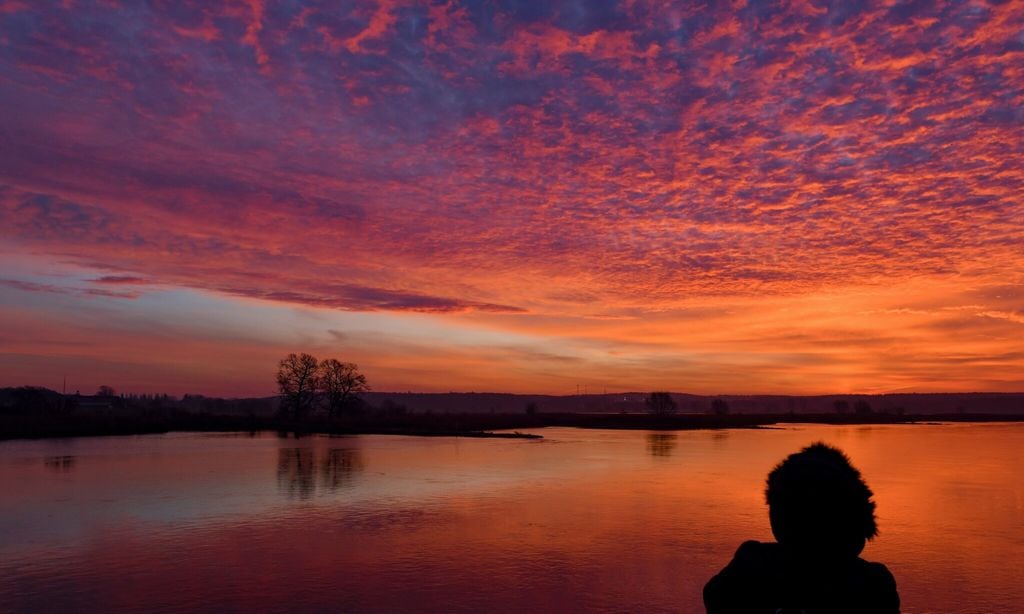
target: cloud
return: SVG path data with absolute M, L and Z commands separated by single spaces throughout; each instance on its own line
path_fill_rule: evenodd
M 25 292 L 56 294 L 127 299 L 135 299 L 141 296 L 141 293 L 132 291 L 113 291 L 101 289 L 68 287 L 50 284 L 42 284 L 23 280 L 5 279 L 0 279 L 0 286 L 11 288 Z
M 0 285 L 26 292 L 44 292 L 62 294 L 72 293 L 71 289 L 48 284 L 42 284 L 20 280 L 4 279 L 0 279 Z
M 345 332 L 333 329 L 328 329 L 327 332 L 331 337 L 334 341 L 344 342 L 349 340 L 350 336 Z
M 960 288 L 1019 283 L 1024 268 L 1022 70 L 1024 17 L 1015 3 L 880 6 L 874 3 L 670 7 L 650 2 L 448 2 L 425 6 L 389 1 L 270 3 L 256 0 L 220 6 L 193 0 L 123 11 L 104 4 L 14 3 L 1 13 L 4 114 L 0 118 L 0 240 L 45 260 L 91 267 L 91 295 L 152 283 L 317 308 L 426 313 L 489 319 L 489 326 L 530 327 L 529 315 L 561 322 L 560 340 L 592 324 L 616 341 L 620 323 L 656 320 L 670 332 L 686 321 L 663 322 L 661 315 L 705 304 L 829 296 L 853 288 L 937 282 L 932 310 L 960 304 Z M 901 321 L 898 300 L 862 306 L 879 312 L 871 338 L 882 339 Z M 976 313 L 1014 314 L 1019 307 L 985 299 Z M 804 322 L 779 323 L 777 329 L 798 333 Z
M 471 301 L 375 288 L 339 284 L 323 285 L 319 289 L 324 293 L 316 294 L 309 292 L 283 290 L 267 292 L 253 288 L 224 287 L 219 290 L 230 294 L 268 300 L 309 305 L 319 307 L 329 307 L 354 311 L 373 311 L 378 310 L 438 313 L 476 311 L 495 313 L 524 313 L 524 309 L 511 306 Z
M 983 311 L 978 314 L 979 316 L 1004 320 L 1020 324 L 1024 324 L 1024 314 L 1015 312 L 995 311 Z
M 145 278 L 127 275 L 108 275 L 89 280 L 90 282 L 100 284 L 125 285 L 144 285 L 153 283 L 152 281 Z

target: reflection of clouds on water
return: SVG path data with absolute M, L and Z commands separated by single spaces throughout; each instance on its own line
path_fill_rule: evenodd
M 355 475 L 363 469 L 363 463 L 359 450 L 348 448 L 315 449 L 307 448 L 279 448 L 277 476 L 279 490 L 291 498 L 310 499 L 318 490 L 332 492 L 353 484 Z
M 677 433 L 650 433 L 646 435 L 647 451 L 652 457 L 667 457 L 671 456 L 674 449 L 677 445 Z
M 45 466 L 56 471 L 60 471 L 64 472 L 71 471 L 74 467 L 76 461 L 76 457 L 71 455 L 63 455 L 61 456 L 53 456 L 45 458 L 44 461 Z

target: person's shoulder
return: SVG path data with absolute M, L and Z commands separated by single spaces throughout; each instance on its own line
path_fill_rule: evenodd
M 778 545 L 773 543 L 767 543 L 754 540 L 747 540 L 740 544 L 737 550 L 737 553 L 741 552 L 762 551 L 773 546 Z
M 740 545 L 732 559 L 714 579 L 708 585 L 730 581 L 737 581 L 741 578 L 758 577 L 762 575 L 766 567 L 770 567 L 772 562 L 775 558 L 772 554 L 774 550 L 771 544 L 766 544 L 752 540 L 744 542 Z
M 870 598 L 877 606 L 878 611 L 893 612 L 899 612 L 900 601 L 895 578 L 888 568 L 882 563 L 867 561 L 860 559 L 865 580 L 866 597 Z
M 767 544 L 751 540 L 742 543 L 729 563 L 717 574 L 710 579 L 704 587 L 703 594 L 706 611 L 712 614 L 726 612 L 751 611 L 751 599 L 764 594 L 767 571 L 771 569 L 772 553 L 774 544 Z
M 888 568 L 884 564 L 876 562 L 866 562 L 865 572 L 872 582 L 878 585 L 895 590 L 896 586 L 895 578 Z
M 753 561 L 760 561 L 774 558 L 778 556 L 780 546 L 776 543 L 767 543 L 754 540 L 749 540 L 742 543 L 738 548 L 734 556 L 734 560 Z
M 895 580 L 893 575 L 887 567 L 883 563 L 867 561 L 863 559 L 859 559 L 861 563 L 861 567 L 864 574 L 872 580 L 882 584 L 891 584 L 895 587 Z

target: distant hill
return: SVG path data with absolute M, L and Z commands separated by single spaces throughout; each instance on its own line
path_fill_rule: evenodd
M 775 395 L 727 395 L 709 396 L 680 393 L 671 393 L 680 413 L 710 413 L 712 400 L 723 399 L 728 404 L 730 413 L 813 414 L 837 412 L 836 403 L 845 403 L 846 412 L 854 413 L 858 403 L 866 403 L 875 412 L 922 414 L 984 413 L 993 414 L 1024 414 L 1024 393 L 942 393 L 914 394 L 793 396 Z M 562 396 L 489 393 L 416 393 L 371 392 L 361 395 L 369 405 L 379 406 L 386 402 L 404 406 L 411 411 L 443 413 L 523 413 L 529 403 L 535 404 L 538 412 L 561 413 L 634 413 L 646 411 L 645 403 L 648 393 L 639 392 Z
M 867 404 L 873 412 L 920 414 L 1024 414 L 1024 393 L 962 393 L 792 396 L 776 395 L 724 395 L 712 396 L 672 393 L 680 413 L 710 413 L 712 400 L 724 399 L 731 414 L 813 414 L 836 413 L 838 404 L 848 413 L 854 413 L 859 405 Z M 401 408 L 414 413 L 521 414 L 532 404 L 538 413 L 641 413 L 646 411 L 645 403 L 648 393 L 642 392 L 558 396 L 497 393 L 455 393 L 370 392 L 360 395 L 367 405 L 377 408 Z M 265 416 L 274 414 L 279 406 L 277 397 L 229 399 L 192 395 L 176 398 L 159 396 L 152 397 L 125 396 L 122 411 L 135 409 L 158 410 L 181 410 L 197 413 Z M 44 388 L 20 387 L 16 388 L 0 388 L 0 412 L 21 411 L 37 408 L 53 411 L 76 407 L 71 394 L 65 404 L 60 393 Z

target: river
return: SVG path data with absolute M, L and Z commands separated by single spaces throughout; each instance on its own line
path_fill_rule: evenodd
M 784 456 L 812 442 L 825 441 L 846 451 L 874 490 L 881 535 L 866 547 L 863 558 L 884 562 L 895 575 L 906 612 L 1012 612 L 1024 605 L 1020 568 L 1024 552 L 1024 424 L 837 426 L 792 424 L 778 429 L 664 432 L 540 428 L 541 440 L 374 436 L 285 438 L 274 435 L 172 433 L 148 436 L 0 442 L 0 609 L 7 611 L 284 611 L 288 610 L 518 612 L 702 612 L 701 588 L 745 539 L 771 540 L 763 491 L 765 474 Z

